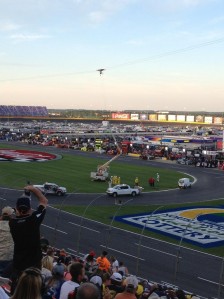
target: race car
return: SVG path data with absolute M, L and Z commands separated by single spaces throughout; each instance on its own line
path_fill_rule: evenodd
M 61 196 L 65 195 L 67 193 L 67 189 L 64 187 L 58 186 L 58 185 L 54 183 L 49 183 L 47 182 L 42 185 L 35 185 L 33 186 L 41 190 L 42 193 L 46 195 L 50 194 L 54 195 Z

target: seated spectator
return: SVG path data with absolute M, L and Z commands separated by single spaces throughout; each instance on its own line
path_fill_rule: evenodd
M 103 298 L 109 294 L 109 290 L 108 286 L 111 284 L 110 275 L 111 277 L 110 273 L 106 272 L 104 272 L 102 276 L 102 280 L 103 284 L 102 285 L 102 294 Z M 110 299 L 110 297 L 108 298 Z
M 128 276 L 129 274 L 129 273 L 127 268 L 121 260 L 119 263 L 118 272 L 123 276 Z
M 122 276 L 120 273 L 116 272 L 112 274 L 110 278 L 110 284 L 108 285 L 109 291 L 110 289 L 111 299 L 115 297 L 117 293 L 120 293 L 124 291 L 123 281 Z
M 8 299 L 10 294 L 10 289 L 9 282 L 10 282 L 8 278 L 0 277 L 0 298 L 3 299 Z
M 48 299 L 53 297 L 53 295 L 55 299 L 59 299 L 60 295 L 61 287 L 64 282 L 65 282 L 64 277 L 64 266 L 61 264 L 57 264 L 53 267 L 52 271 L 52 275 L 46 283 L 45 286 L 45 291 L 43 297 L 43 299 Z
M 175 291 L 175 296 L 179 299 L 186 299 L 186 295 L 184 291 L 180 289 L 179 289 Z
M 8 277 L 10 276 L 9 269 L 11 263 L 12 265 L 13 253 L 14 244 L 10 231 L 9 224 L 9 220 L 13 217 L 14 211 L 14 209 L 8 206 L 7 206 L 2 209 L 2 212 L 0 218 L 0 275 L 5 276 L 3 277 Z
M 55 253 L 53 248 L 49 247 L 48 248 L 46 254 L 50 259 L 52 263 L 53 264 L 55 260 Z
M 24 270 L 19 279 L 14 293 L 10 299 L 31 299 L 29 298 L 36 299 L 42 299 L 42 292 L 43 288 L 41 271 L 37 268 L 31 267 Z
M 71 264 L 69 268 L 69 271 L 71 275 L 71 280 L 65 281 L 62 285 L 60 293 L 60 299 L 67 299 L 69 293 L 79 287 L 80 284 L 84 278 L 85 274 L 85 270 L 82 263 L 76 262 L 72 264 Z
M 115 299 L 136 299 L 136 292 L 138 285 L 138 281 L 136 277 L 134 276 L 130 276 L 126 278 L 124 282 L 125 288 L 123 292 L 122 293 L 118 293 L 115 297 Z
M 42 258 L 42 267 L 41 271 L 43 279 L 43 281 L 45 284 L 52 275 L 53 264 L 51 259 L 48 255 Z
M 44 255 L 45 254 L 46 254 L 48 249 L 49 243 L 49 241 L 43 236 L 41 236 L 40 241 L 41 249 Z
M 98 288 L 92 283 L 86 282 L 87 283 L 83 283 L 78 289 L 76 296 L 77 299 L 99 299 L 100 297 L 100 292 Z
M 1 286 L 0 287 L 0 298 L 3 299 L 9 299 L 9 297 Z
M 89 255 L 95 257 L 96 255 L 96 254 L 92 249 L 88 254 L 84 255 L 83 259 L 85 262 L 86 259 Z
M 86 255 L 85 259 L 84 260 L 85 272 L 88 277 L 89 277 L 94 274 L 97 269 L 98 269 L 98 265 L 94 258 L 95 254 L 95 252 L 90 252 L 90 254 Z
M 97 286 L 97 287 L 99 290 L 100 294 L 100 298 L 102 298 L 103 290 L 103 282 L 101 276 L 97 275 L 95 275 L 90 278 L 90 282 Z

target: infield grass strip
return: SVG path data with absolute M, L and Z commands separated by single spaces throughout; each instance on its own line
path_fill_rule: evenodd
M 77 155 L 63 154 L 61 159 L 53 160 L 45 162 L 0 162 L 0 187 L 23 188 L 29 180 L 31 184 L 42 184 L 46 182 L 52 182 L 67 188 L 68 192 L 87 193 L 104 193 L 108 187 L 108 182 L 91 181 L 89 172 L 96 171 L 98 165 L 104 164 L 107 160 L 98 158 L 94 152 L 92 157 Z M 147 163 L 144 165 L 136 165 L 126 161 L 125 163 L 125 157 L 123 161 L 116 161 L 111 163 L 109 171 L 110 175 L 120 177 L 120 182 L 128 184 L 133 187 L 135 178 L 137 175 L 140 182 L 140 186 L 144 187 L 144 192 L 176 188 L 178 179 L 184 175 L 171 169 L 170 170 L 168 164 L 166 169 L 163 169 L 152 167 Z M 158 171 L 160 175 L 160 182 L 155 184 L 154 188 L 149 186 L 148 179 L 151 175 L 155 178 Z M 38 151 L 38 150 L 43 151 L 45 150 L 33 147 L 33 150 Z M 55 150 L 55 153 L 60 154 L 60 151 Z M 111 157 L 110 156 L 106 157 L 109 161 Z
M 103 206 L 91 205 L 86 211 L 86 206 L 53 206 L 68 212 L 81 216 L 85 216 L 85 218 L 91 219 L 106 224 L 110 227 L 114 215 L 118 216 L 125 215 L 133 215 L 145 213 L 151 213 L 161 206 L 155 205 L 144 205 L 146 206 L 130 205 L 122 206 L 114 205 L 109 207 L 107 206 Z M 218 207 L 223 206 L 223 200 L 217 200 L 215 201 L 209 201 L 191 204 L 168 205 L 163 208 L 158 210 L 161 212 L 165 209 L 166 210 L 177 208 L 186 207 L 194 207 L 199 205 L 205 207 L 209 206 Z M 220 246 L 208 248 L 204 248 L 188 243 L 183 240 L 181 244 L 186 247 L 191 248 L 203 252 L 223 257 L 224 246 Z M 145 229 L 143 235 L 168 242 L 179 246 L 180 241 L 170 237 L 161 234 L 146 230 Z M 135 226 L 126 224 L 118 221 L 113 221 L 112 226 L 112 230 L 114 226 L 115 227 L 127 230 L 136 233 L 140 236 L 142 232 L 142 228 L 139 228 Z M 85 215 L 83 214 L 85 211 Z M 81 218 L 80 221 L 81 224 Z M 94 222 L 93 225 L 94 228 Z

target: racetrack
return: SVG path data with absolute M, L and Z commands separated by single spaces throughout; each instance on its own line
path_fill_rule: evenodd
M 69 252 L 80 255 L 94 249 L 99 255 L 102 249 L 106 248 L 110 255 L 115 255 L 118 260 L 123 260 L 128 267 L 130 272 L 154 281 L 165 281 L 171 284 L 177 285 L 181 288 L 187 290 L 192 291 L 206 298 L 224 298 L 223 292 L 222 267 L 223 259 L 191 249 L 171 244 L 138 234 L 115 228 L 112 222 L 110 226 L 97 222 L 88 220 L 82 217 L 77 216 L 49 207 L 42 229 L 43 233 L 49 240 L 51 244 L 59 248 L 64 248 Z M 128 204 L 158 205 L 165 206 L 172 203 L 193 203 L 223 198 L 223 194 L 222 185 L 224 172 L 214 169 L 201 168 L 176 164 L 171 162 L 159 161 L 146 161 L 134 160 L 132 158 L 127 157 L 121 161 L 128 163 L 148 163 L 159 168 L 168 167 L 191 175 L 197 180 L 191 189 L 181 190 L 177 189 L 168 191 L 144 193 L 140 196 L 128 202 L 129 198 L 122 199 L 123 205 Z M 109 198 L 104 194 L 83 194 L 73 193 L 61 198 L 55 197 L 49 197 L 49 205 L 84 205 L 90 208 L 94 205 L 114 205 L 114 198 Z M 9 205 L 14 206 L 17 198 L 21 195 L 22 191 L 1 189 L 0 194 L 2 201 L 1 206 Z M 50 151 L 62 152 L 84 155 L 89 154 L 70 150 L 50 148 Z M 33 198 L 33 207 L 38 203 Z M 222 287 L 219 285 L 221 280 Z

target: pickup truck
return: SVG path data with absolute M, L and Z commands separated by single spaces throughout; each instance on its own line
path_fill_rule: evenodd
M 41 190 L 42 193 L 46 195 L 50 194 L 54 195 L 61 196 L 65 195 L 67 193 L 67 189 L 64 187 L 58 186 L 57 184 L 53 183 L 46 183 L 42 185 L 35 185 L 33 186 Z
M 106 193 L 110 196 L 116 197 L 118 196 L 127 195 L 131 195 L 133 197 L 140 194 L 142 191 L 142 187 L 135 186 L 137 187 L 131 188 L 129 185 L 125 184 L 119 184 L 107 189 Z

